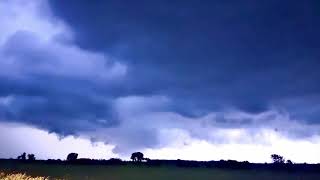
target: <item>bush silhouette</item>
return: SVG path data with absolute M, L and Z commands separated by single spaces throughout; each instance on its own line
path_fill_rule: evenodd
M 285 161 L 285 159 L 283 158 L 284 157 L 276 154 L 272 154 L 271 156 L 273 163 L 278 164 L 283 164 Z
M 290 160 L 287 160 L 286 163 L 288 164 L 292 164 L 294 163 Z
M 135 162 L 141 162 L 144 158 L 144 157 L 143 153 L 139 152 L 136 152 L 132 153 L 132 154 L 130 159 Z
M 26 160 L 26 153 L 25 152 L 16 158 L 19 160 Z
M 77 159 L 78 158 L 78 154 L 76 153 L 69 153 L 67 157 L 67 161 L 73 161 Z
M 28 154 L 28 160 L 31 161 L 35 161 L 36 159 L 34 154 Z

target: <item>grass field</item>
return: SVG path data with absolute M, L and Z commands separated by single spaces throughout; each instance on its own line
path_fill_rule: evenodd
M 320 180 L 320 173 L 305 173 L 301 172 L 297 173 L 280 172 L 276 172 L 264 170 L 233 170 L 201 168 L 189 168 L 167 167 L 156 167 L 134 166 L 130 165 L 116 166 L 69 165 L 56 165 L 34 164 L 0 164 L 0 171 L 7 173 L 26 173 L 26 174 L 34 177 L 38 176 L 56 178 L 63 179 L 80 180 L 84 179 L 105 180 L 170 180 L 229 180 L 233 179 L 240 180 L 270 180 L 268 179 L 277 180 Z
M 0 172 L 0 179 L 5 180 L 49 180 L 49 178 L 47 177 L 32 177 L 25 174 L 17 173 L 6 173 Z

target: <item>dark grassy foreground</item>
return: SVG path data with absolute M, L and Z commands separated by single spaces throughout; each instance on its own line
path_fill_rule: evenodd
M 179 179 L 184 180 L 228 180 L 232 179 L 243 180 L 265 180 L 269 179 L 276 180 L 320 180 L 320 172 L 301 172 L 275 171 L 259 169 L 260 170 L 249 169 L 245 170 L 237 170 L 213 168 L 191 168 L 193 167 L 186 168 L 171 166 L 150 167 L 143 165 L 134 165 L 130 164 L 124 165 L 82 165 L 60 164 L 46 164 L 30 163 L 8 162 L 0 162 L 0 171 L 8 173 L 25 173 L 32 176 L 49 176 L 53 178 L 73 179 L 78 180 L 84 179 L 105 180 L 148 180 L 156 180 L 160 179 L 171 180 Z

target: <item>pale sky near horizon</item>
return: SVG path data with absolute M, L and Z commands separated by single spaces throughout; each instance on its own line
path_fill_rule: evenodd
M 203 140 L 190 140 L 189 136 L 178 134 L 182 137 L 176 138 L 177 142 L 165 147 L 157 149 L 141 149 L 145 156 L 154 159 L 173 159 L 196 160 L 204 161 L 228 159 L 261 163 L 267 162 L 270 163 L 271 161 L 270 155 L 274 153 L 282 155 L 287 159 L 289 159 L 295 163 L 318 163 L 320 159 L 318 155 L 318 150 L 320 147 L 320 136 L 314 137 L 307 140 L 295 141 L 285 138 L 274 132 L 265 130 L 264 135 L 269 142 L 264 144 L 246 143 L 212 144 Z M 0 141 L 2 145 L 0 157 L 5 158 L 15 158 L 24 152 L 30 153 L 34 153 L 38 159 L 60 159 L 64 160 L 69 152 L 75 152 L 79 154 L 79 158 L 105 159 L 116 158 L 120 158 L 124 160 L 129 160 L 130 154 L 117 154 L 112 151 L 115 145 L 109 145 L 102 142 L 93 142 L 87 137 L 73 137 L 75 136 L 60 137 L 53 133 L 49 133 L 43 130 L 27 126 L 16 124 L 8 124 L 0 123 L 0 130 L 1 132 Z M 180 143 L 183 141 L 189 141 L 188 145 Z

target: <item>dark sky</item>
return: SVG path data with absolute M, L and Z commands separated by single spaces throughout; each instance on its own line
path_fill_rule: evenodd
M 114 1 L 70 1 L 62 3 L 58 1 L 52 1 L 51 5 L 55 14 L 63 19 L 75 29 L 76 41 L 79 46 L 97 51 L 104 51 L 124 60 L 133 76 L 128 77 L 127 82 L 116 90 L 119 94 L 137 94 L 142 95 L 163 94 L 171 97 L 178 101 L 176 105 L 179 110 L 190 115 L 194 114 L 192 111 L 198 108 L 204 112 L 231 106 L 249 112 L 259 112 L 264 111 L 272 105 L 278 105 L 289 99 L 300 99 L 311 106 L 318 105 L 308 99 L 318 97 L 320 88 L 318 67 L 320 62 L 319 43 L 320 21 L 319 2 L 315 1 L 223 1 L 150 1 Z M 309 107 L 302 105 L 303 111 L 308 111 Z M 307 121 L 314 122 L 311 116 Z
M 213 128 L 229 129 L 236 128 L 244 128 L 254 134 L 265 128 L 278 131 L 291 138 L 306 138 L 320 134 L 320 43 L 320 2 L 316 0 L 244 0 L 216 1 L 176 0 L 108 0 L 104 1 L 68 0 L 56 0 L 31 3 L 25 7 L 31 11 L 12 7 L 19 7 L 23 2 L 16 0 L 12 3 L 5 1 L 0 7 L 7 10 L 1 14 L 4 28 L 0 42 L 0 119 L 4 122 L 15 122 L 29 125 L 62 135 L 86 135 L 93 139 L 98 139 L 116 146 L 114 152 L 118 153 L 148 148 L 158 148 L 163 147 L 162 129 L 183 129 L 194 139 L 204 139 L 214 144 L 225 140 L 209 136 Z M 24 19 L 11 17 L 13 11 L 17 11 Z

